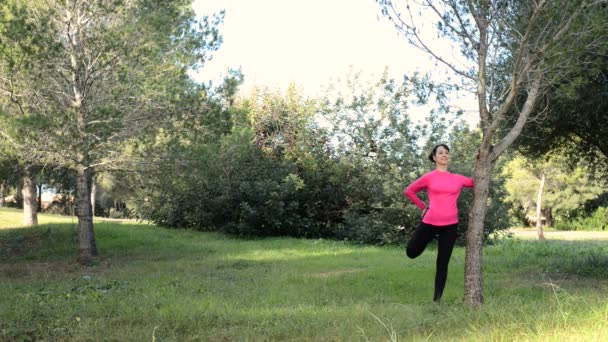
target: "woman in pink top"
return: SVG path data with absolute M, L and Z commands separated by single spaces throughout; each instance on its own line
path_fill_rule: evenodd
M 406 251 L 409 258 L 416 258 L 421 254 L 432 239 L 437 238 L 438 242 L 438 252 L 436 266 L 434 301 L 438 302 L 442 295 L 447 278 L 449 260 L 457 237 L 458 218 L 457 199 L 463 187 L 474 187 L 473 179 L 448 172 L 448 166 L 450 158 L 448 145 L 441 144 L 434 147 L 428 158 L 436 165 L 436 169 L 422 176 L 407 187 L 404 191 L 405 196 L 409 199 L 423 211 L 422 220 L 408 243 Z M 417 197 L 417 192 L 426 189 L 429 200 L 428 206 Z

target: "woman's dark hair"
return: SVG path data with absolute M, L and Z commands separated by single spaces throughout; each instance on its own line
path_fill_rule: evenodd
M 429 160 L 433 163 L 435 163 L 434 156 L 436 156 L 437 150 L 440 146 L 441 147 L 445 148 L 448 152 L 450 151 L 449 147 L 445 144 L 439 144 L 434 147 L 429 155 Z

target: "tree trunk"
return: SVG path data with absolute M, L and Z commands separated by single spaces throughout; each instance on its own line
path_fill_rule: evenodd
M 94 173 L 92 170 L 89 174 L 89 182 L 91 198 L 91 223 L 92 221 L 90 228 L 91 232 L 90 233 L 92 250 L 93 256 L 97 256 L 98 254 L 94 230 L 94 208 L 95 204 L 96 186 L 94 180 Z
M 91 178 L 91 203 L 92 215 L 94 218 L 95 214 L 96 195 L 96 191 L 97 189 L 96 184 L 92 176 Z
M 16 191 L 15 198 L 16 205 L 18 209 L 23 209 L 23 185 L 22 183 L 18 183 Z
M 97 254 L 94 243 L 94 235 L 92 215 L 89 183 L 90 181 L 90 170 L 84 165 L 80 163 L 77 167 L 77 206 L 78 228 L 79 233 L 78 237 L 79 257 L 78 259 L 80 263 L 85 265 L 91 263 L 93 257 Z
M 37 208 L 38 212 L 41 212 L 42 210 L 42 186 L 43 185 L 39 184 L 37 186 L 37 195 L 38 193 L 37 200 Z
M 542 227 L 542 196 L 546 178 L 544 171 L 541 175 L 541 177 L 540 184 L 538 189 L 536 205 L 536 228 L 539 241 L 540 240 L 544 240 L 544 235 Z
M 84 27 L 87 20 L 83 20 L 66 6 L 65 11 L 66 35 L 69 39 L 67 49 L 71 75 L 70 83 L 72 94 L 70 106 L 73 110 L 77 124 L 79 136 L 77 140 L 82 142 L 87 141 L 87 119 L 85 109 L 84 82 L 88 77 L 80 62 L 80 53 L 84 48 L 82 40 Z M 76 201 L 79 233 L 79 261 L 83 264 L 89 264 L 97 253 L 93 225 L 93 214 L 91 204 L 91 195 L 92 171 L 89 167 L 89 150 L 82 150 L 77 153 L 77 197 Z
M 34 226 L 38 224 L 37 213 L 37 188 L 35 183 L 30 174 L 26 174 L 23 179 L 23 187 L 22 191 L 23 199 L 23 224 L 26 226 Z
M 5 185 L 6 181 L 2 180 L 4 181 L 0 182 L 0 207 L 4 207 L 5 205 Z
M 543 214 L 545 218 L 546 226 L 550 227 L 554 227 L 555 223 L 552 214 L 552 208 L 550 207 L 545 207 L 543 210 Z
M 480 151 L 476 162 L 474 178 L 475 182 L 473 203 L 469 215 L 469 226 L 466 233 L 465 275 L 464 288 L 464 300 L 465 304 L 472 307 L 479 307 L 483 302 L 482 269 L 482 249 L 484 224 L 487 206 L 487 201 L 489 193 L 490 177 L 493 164 L 490 158 L 489 153 Z

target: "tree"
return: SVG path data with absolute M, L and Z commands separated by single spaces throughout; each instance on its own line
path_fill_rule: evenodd
M 37 199 L 39 199 L 36 183 L 36 177 L 39 170 L 39 166 L 21 163 L 14 154 L 14 152 L 0 135 L 0 142 L 2 142 L 4 147 L 0 152 L 0 207 L 5 206 L 5 198 L 9 185 L 14 185 L 18 182 L 21 182 L 21 186 L 17 187 L 18 197 L 23 199 L 23 225 L 31 227 L 38 224 L 37 214 L 39 207 Z
M 593 175 L 588 166 L 582 163 L 570 165 L 566 156 L 555 153 L 551 153 L 536 159 L 532 159 L 519 155 L 512 159 L 502 170 L 502 175 L 506 180 L 506 185 L 509 196 L 509 201 L 522 207 L 525 215 L 535 206 L 536 224 L 539 239 L 543 239 L 544 235 L 542 228 L 542 216 L 544 215 L 548 226 L 552 225 L 553 215 L 564 217 L 567 214 L 581 207 L 588 201 L 594 199 L 604 192 L 604 188 Z
M 12 169 L 15 162 L 10 156 L 11 151 L 9 147 L 5 142 L 1 135 L 0 138 L 0 207 L 6 206 L 5 199 L 10 182 L 9 181 L 11 177 L 14 173 Z
M 500 0 L 425 0 L 420 3 L 405 0 L 405 8 L 397 6 L 390 0 L 377 0 L 384 14 L 407 39 L 409 43 L 434 57 L 437 62 L 444 65 L 461 80 L 454 87 L 462 87 L 474 93 L 477 97 L 481 128 L 483 135 L 476 158 L 474 175 L 475 181 L 474 196 L 466 238 L 467 244 L 465 263 L 465 303 L 470 306 L 480 306 L 483 302 L 482 277 L 482 240 L 490 179 L 490 172 L 496 161 L 518 137 L 527 123 L 535 118 L 531 116 L 540 97 L 546 93 L 550 86 L 562 80 L 573 65 L 593 62 L 585 59 L 584 51 L 606 44 L 606 8 L 601 6 L 607 1 L 563 0 L 518 1 Z M 436 27 L 439 38 L 446 40 L 457 58 L 449 58 L 431 45 L 420 25 L 421 17 L 428 21 L 429 15 L 433 15 L 432 24 Z
M 542 204 L 543 192 L 545 188 L 546 176 L 549 166 L 543 161 L 532 164 L 521 157 L 516 157 L 507 165 L 503 171 L 503 175 L 507 177 L 507 188 L 509 191 L 513 202 L 519 202 L 523 207 L 526 212 L 531 203 L 535 203 L 536 209 L 536 225 L 538 240 L 544 240 L 544 233 L 542 229 Z M 533 200 L 536 194 L 536 201 Z
M 569 167 L 568 178 L 580 177 L 575 189 L 569 191 L 573 196 L 563 193 L 562 199 L 566 196 L 573 199 L 570 204 L 561 206 L 562 217 L 570 214 L 582 204 L 577 200 L 582 200 L 580 194 L 594 188 L 581 181 L 588 179 L 596 182 L 595 187 L 599 188 L 608 171 L 608 145 L 605 138 L 605 128 L 608 123 L 606 112 L 608 108 L 608 62 L 606 47 L 585 51 L 589 58 L 596 58 L 598 63 L 583 63 L 570 70 L 567 78 L 555 85 L 542 99 L 543 107 L 549 114 L 542 120 L 527 126 L 522 134 L 522 138 L 517 143 L 519 151 L 530 160 L 542 158 L 547 155 L 560 155 L 561 162 Z M 601 198 L 593 198 L 594 194 L 582 195 L 588 202 L 585 209 L 586 215 L 606 201 Z M 552 207 L 545 207 L 543 211 L 549 225 L 552 221 Z M 587 174 L 579 175 L 581 168 Z M 566 182 L 562 186 L 570 184 Z
M 201 66 L 222 41 L 216 29 L 223 17 L 196 19 L 188 0 L 84 1 L 75 0 L 61 1 L 13 0 L 1 9 L 6 22 L 0 45 L 1 92 L 4 96 L 1 132 L 21 157 L 28 155 L 43 162 L 63 165 L 76 171 L 79 261 L 88 264 L 96 253 L 92 218 L 91 193 L 92 178 L 95 172 L 103 172 L 106 166 L 121 164 L 121 151 L 126 142 L 146 134 L 162 125 L 168 117 L 187 110 L 182 100 L 197 90 L 186 71 Z
M 17 172 L 15 172 L 18 164 L 17 160 L 2 152 L 6 152 L 7 151 L 0 151 L 0 207 L 6 206 L 5 199 L 8 193 L 10 187 L 14 185 L 17 180 Z
M 608 172 L 608 144 L 605 138 L 605 128 L 608 124 L 608 117 L 606 113 L 608 109 L 608 61 L 606 50 L 599 49 L 586 52 L 591 56 L 596 56 L 599 60 L 599 65 L 589 65 L 583 64 L 571 71 L 568 80 L 556 85 L 545 97 L 546 109 L 550 114 L 545 120 L 534 125 L 527 127 L 524 137 L 519 144 L 520 149 L 525 155 L 533 158 L 554 151 L 567 155 L 570 161 L 577 162 L 585 160 Z
M 38 198 L 37 185 L 35 181 L 36 176 L 38 171 L 36 166 L 32 165 L 27 165 L 24 167 L 22 192 L 23 196 L 23 205 L 24 213 L 23 218 L 24 218 L 23 222 L 24 226 L 36 226 L 38 223 L 37 213 L 38 211 Z

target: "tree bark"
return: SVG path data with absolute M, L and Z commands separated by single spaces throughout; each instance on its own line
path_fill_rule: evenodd
M 38 212 L 41 212 L 42 210 L 42 186 L 41 184 L 37 184 L 37 208 Z
M 537 195 L 536 210 L 536 228 L 539 241 L 540 240 L 544 240 L 544 235 L 542 227 L 542 196 L 545 183 L 546 177 L 544 172 L 542 172 L 539 186 Z
M 95 214 L 96 196 L 97 189 L 96 184 L 92 176 L 91 181 L 91 201 L 92 215 L 94 218 Z
M 97 256 L 98 255 L 98 251 L 96 245 L 96 241 L 94 229 L 94 223 L 93 225 L 94 217 L 95 198 L 96 192 L 96 187 L 94 179 L 94 173 L 92 170 L 89 174 L 89 182 L 91 198 L 91 220 L 90 233 L 92 252 L 93 256 Z
M 464 290 L 464 303 L 472 307 L 477 307 L 483 304 L 482 267 L 482 252 L 483 234 L 487 203 L 489 192 L 490 178 L 493 162 L 490 156 L 490 151 L 482 151 L 480 150 L 476 161 L 474 178 L 475 180 L 474 195 L 472 207 L 469 213 L 469 225 L 466 234 L 465 273 Z
M 90 264 L 97 253 L 94 246 L 94 236 L 92 215 L 89 183 L 90 181 L 90 170 L 83 164 L 77 164 L 77 206 L 78 228 L 79 233 L 78 237 L 79 257 L 78 259 L 81 264 Z
M 22 191 L 23 199 L 23 222 L 24 226 L 35 226 L 38 224 L 37 211 L 37 188 L 35 183 L 31 175 L 26 174 L 23 179 L 23 187 Z

